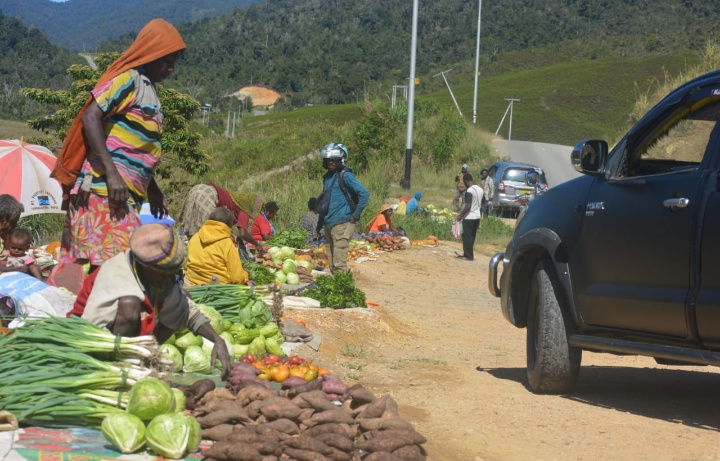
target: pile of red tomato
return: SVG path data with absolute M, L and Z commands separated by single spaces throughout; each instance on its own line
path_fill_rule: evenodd
M 290 377 L 296 377 L 304 379 L 306 381 L 311 381 L 329 372 L 327 369 L 318 366 L 296 355 L 290 356 L 279 356 L 275 354 L 263 354 L 260 358 L 253 354 L 247 354 L 241 357 L 240 361 L 250 364 L 262 372 L 258 376 L 258 378 L 281 383 Z

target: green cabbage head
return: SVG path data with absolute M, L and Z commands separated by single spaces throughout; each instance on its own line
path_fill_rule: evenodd
M 170 387 L 164 382 L 155 378 L 142 378 L 133 385 L 129 393 L 128 399 L 127 412 L 140 418 L 142 421 L 147 422 L 159 415 L 167 413 L 171 413 L 175 411 L 175 398 Z
M 162 358 L 173 361 L 172 371 L 177 372 L 181 371 L 183 366 L 183 354 L 174 346 L 166 343 L 160 346 L 160 350 Z
M 101 424 L 101 432 L 110 443 L 120 452 L 126 454 L 135 452 L 142 448 L 145 444 L 145 426 L 141 419 L 131 414 L 120 411 L 109 413 L 103 420 Z
M 191 415 L 184 413 L 173 413 L 160 415 L 154 418 L 148 425 L 146 431 L 147 446 L 156 454 L 166 458 L 177 459 L 183 458 L 189 453 L 195 452 L 199 446 L 202 435 L 202 431 L 199 425 Z

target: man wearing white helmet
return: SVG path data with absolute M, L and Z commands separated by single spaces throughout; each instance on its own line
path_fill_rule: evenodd
M 355 223 L 358 221 L 369 200 L 369 194 L 367 190 L 354 176 L 350 167 L 346 165 L 348 157 L 347 147 L 340 143 L 331 143 L 324 146 L 321 150 L 321 157 L 323 161 L 323 166 L 327 171 L 323 178 L 323 191 L 318 198 L 316 210 L 319 214 L 316 233 L 324 226 L 325 242 L 331 273 L 348 272 L 347 261 L 350 241 L 355 232 Z
M 468 171 L 468 164 L 463 164 L 460 172 L 456 175 L 455 179 L 456 187 L 456 194 L 453 201 L 457 212 L 461 209 L 463 204 L 463 200 L 466 189 L 463 178 Z

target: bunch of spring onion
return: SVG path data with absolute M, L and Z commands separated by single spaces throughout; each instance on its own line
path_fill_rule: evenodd
M 15 330 L 8 338 L 15 342 L 19 341 L 33 343 L 51 343 L 68 346 L 75 350 L 105 359 L 118 360 L 135 358 L 150 361 L 157 357 L 159 346 L 153 336 L 123 337 L 114 335 L 107 330 L 92 324 L 78 317 L 47 317 L 49 318 L 28 319 L 23 326 Z
M 255 292 L 255 288 L 245 285 L 229 284 L 210 284 L 187 287 L 186 289 L 190 295 L 193 301 L 199 304 L 204 304 L 212 307 L 220 313 L 224 319 L 235 320 L 241 311 L 247 307 L 251 307 L 255 302 L 259 300 Z
M 55 427 L 78 426 L 98 427 L 107 413 L 125 407 L 127 400 L 127 392 L 138 379 L 156 374 L 156 370 L 147 366 L 148 361 L 156 360 L 158 346 L 153 337 L 130 338 L 118 337 L 81 319 L 52 317 L 27 321 L 25 325 L 6 335 L 0 335 L 0 408 L 14 414 L 22 424 L 46 425 Z

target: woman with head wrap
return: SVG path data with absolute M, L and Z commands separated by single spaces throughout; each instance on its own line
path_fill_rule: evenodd
M 178 220 L 189 239 L 196 234 L 208 219 L 212 211 L 217 207 L 224 207 L 230 210 L 233 214 L 240 238 L 244 242 L 254 245 L 258 252 L 262 252 L 262 244 L 252 237 L 250 230 L 250 216 L 256 216 L 263 208 L 264 204 L 262 196 L 256 193 L 234 193 L 214 184 L 207 185 L 199 184 L 192 187 L 188 193 L 184 202 Z
M 187 262 L 187 248 L 173 228 L 167 224 L 153 223 L 138 228 L 131 236 L 128 250 L 109 259 L 86 279 L 69 316 L 76 315 L 117 335 L 124 336 L 154 335 L 161 344 L 175 332 L 187 329 L 214 342 L 211 364 L 217 359 L 221 360 L 223 380 L 230 371 L 231 361 L 225 342 L 212 328 L 207 317 L 198 310 L 194 302 L 183 293 L 175 278 Z
M 60 264 L 88 263 L 97 267 L 115 255 L 127 249 L 130 234 L 141 225 L 138 212 L 143 202 L 148 201 L 156 218 L 168 213 L 164 198 L 152 175 L 161 155 L 161 137 L 163 116 L 155 85 L 173 72 L 176 64 L 186 46 L 178 32 L 172 25 L 161 19 L 154 19 L 141 30 L 133 44 L 105 71 L 92 91 L 89 100 L 74 121 L 67 136 L 52 175 L 63 185 L 68 212 L 63 233 L 60 258 Z
M 417 210 L 422 210 L 419 206 L 419 201 L 422 197 L 422 193 L 418 191 L 419 192 L 416 192 L 412 198 L 408 201 L 406 209 L 406 215 L 411 215 Z

